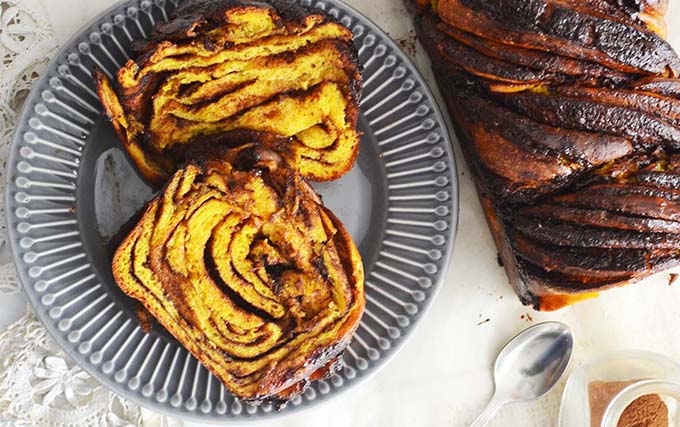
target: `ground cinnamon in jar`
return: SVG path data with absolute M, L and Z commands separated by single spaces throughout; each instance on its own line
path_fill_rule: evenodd
M 626 408 L 618 422 L 618 427 L 668 427 L 668 408 L 658 395 L 645 395 L 635 400 Z M 589 396 L 591 427 L 600 427 L 605 410 L 611 401 L 623 388 L 641 380 L 634 380 L 630 381 L 610 382 L 601 381 L 591 382 L 589 385 Z

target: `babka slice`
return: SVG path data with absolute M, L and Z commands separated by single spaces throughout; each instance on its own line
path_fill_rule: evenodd
M 227 151 L 222 158 L 189 165 L 177 171 L 157 197 L 151 201 L 142 217 L 116 251 L 113 261 L 113 273 L 116 282 L 125 293 L 138 301 L 237 397 L 249 400 L 289 400 L 303 391 L 307 382 L 337 368 L 342 352 L 357 327 L 364 307 L 363 268 L 359 253 L 343 225 L 321 202 L 311 188 L 298 177 L 296 158 L 289 150 L 266 148 L 259 144 L 246 144 Z
M 228 143 L 233 132 L 245 130 L 270 133 L 290 138 L 290 143 L 301 155 L 300 167 L 303 176 L 315 180 L 331 180 L 340 177 L 352 167 L 358 153 L 360 135 L 357 130 L 358 107 L 361 88 L 361 71 L 350 30 L 332 20 L 322 12 L 284 1 L 273 1 L 269 4 L 250 0 L 193 0 L 183 2 L 174 10 L 170 21 L 157 24 L 151 40 L 138 44 L 139 57 L 126 63 L 112 81 L 100 70 L 95 72 L 100 99 L 121 141 L 144 177 L 154 184 L 161 185 L 181 163 L 188 161 L 185 148 L 210 136 L 220 135 L 212 140 Z
M 660 36 L 665 32 L 662 17 L 666 6 L 664 1 L 574 0 L 416 0 L 416 29 L 432 60 L 434 72 L 452 118 L 465 155 L 474 175 L 482 205 L 508 276 L 522 302 L 548 311 L 595 295 L 601 290 L 633 282 L 680 262 L 680 58 Z

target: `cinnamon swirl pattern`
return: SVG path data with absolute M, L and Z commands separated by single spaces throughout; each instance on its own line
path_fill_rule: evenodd
M 177 167 L 192 157 L 186 153 L 187 146 L 194 144 L 215 144 L 214 138 L 207 142 L 206 137 L 218 136 L 219 144 L 228 143 L 235 131 L 267 132 L 290 138 L 290 144 L 301 153 L 300 171 L 307 178 L 322 181 L 337 179 L 351 169 L 358 155 L 359 135 L 356 128 L 361 87 L 361 71 L 350 30 L 317 10 L 286 2 L 225 1 L 188 0 L 181 3 L 173 12 L 170 20 L 156 25 L 151 40 L 137 43 L 137 57 L 127 62 L 111 81 L 101 69 L 95 72 L 99 97 L 125 148 L 144 177 L 154 185 L 162 185 Z
M 331 212 L 323 207 L 315 193 L 297 177 L 296 168 L 276 152 L 252 144 L 233 149 L 224 160 L 208 161 L 201 165 L 191 164 L 175 173 L 164 189 L 148 206 L 141 219 L 116 251 L 113 262 L 114 279 L 123 291 L 143 304 L 146 309 L 239 398 L 258 401 L 269 399 L 287 401 L 304 391 L 307 380 L 327 365 L 332 365 L 349 341 L 362 315 L 364 303 L 362 262 L 356 247 L 341 223 Z

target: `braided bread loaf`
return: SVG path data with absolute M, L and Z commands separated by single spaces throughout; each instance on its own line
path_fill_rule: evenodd
M 665 1 L 621 2 L 617 0 L 448 0 L 416 1 L 417 31 L 433 62 L 434 71 L 475 178 L 483 208 L 510 281 L 523 303 L 548 311 L 595 295 L 603 289 L 636 281 L 680 262 L 680 104 L 680 59 L 663 38 Z

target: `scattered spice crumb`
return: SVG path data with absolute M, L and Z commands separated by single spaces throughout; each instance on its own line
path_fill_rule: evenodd
M 520 317 L 520 319 L 525 320 L 528 322 L 532 322 L 533 320 L 532 316 L 528 313 L 524 314 L 523 313 Z
M 486 323 L 490 322 L 491 320 L 490 318 L 486 318 L 486 319 L 481 321 L 477 323 L 477 326 L 479 326 Z
M 679 274 L 675 273 L 670 273 L 669 276 L 668 284 L 669 286 L 673 285 L 678 278 L 679 276 Z
M 504 267 L 504 264 L 502 259 L 499 253 L 497 253 L 497 262 L 500 267 Z
M 396 40 L 400 47 L 410 56 L 415 56 L 417 51 L 416 46 L 416 34 L 412 29 L 406 37 L 400 38 Z

